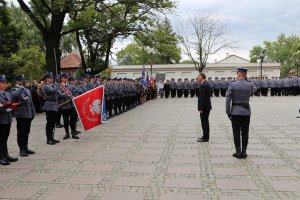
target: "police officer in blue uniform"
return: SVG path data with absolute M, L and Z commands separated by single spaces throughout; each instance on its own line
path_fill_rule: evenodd
M 31 127 L 31 123 L 36 114 L 31 93 L 31 92 L 28 88 L 24 87 L 24 74 L 15 77 L 16 84 L 16 87 L 13 88 L 11 92 L 14 103 L 15 102 L 20 104 L 17 108 L 16 106 L 15 115 L 17 123 L 17 140 L 20 151 L 20 156 L 27 156 L 30 154 L 34 154 L 35 152 L 29 149 L 28 146 L 28 141 Z
M 256 90 L 255 86 L 252 82 L 247 80 L 247 68 L 238 68 L 237 75 L 237 80 L 230 83 L 226 96 L 226 112 L 229 118 L 232 122 L 232 125 L 234 140 L 236 151 L 233 156 L 240 159 L 242 158 L 246 158 L 247 156 L 246 152 L 248 143 L 249 128 L 251 111 L 249 102 L 251 94 Z M 242 150 L 241 147 L 241 143 L 240 139 L 242 136 Z
M 11 161 L 12 162 L 15 162 L 19 159 L 10 156 L 8 153 L 7 142 L 10 132 L 11 125 L 12 121 L 12 110 L 16 107 L 12 103 L 12 98 L 9 92 L 6 91 L 7 86 L 6 82 L 6 78 L 5 75 L 0 75 L 0 132 L 1 130 L 0 137 L 0 164 L 3 165 L 9 165 Z
M 58 89 L 57 85 L 53 84 L 54 82 L 54 78 L 51 72 L 45 75 L 45 78 L 46 82 L 43 87 L 43 91 L 45 99 L 44 110 L 46 113 L 46 119 L 47 121 L 46 126 L 46 130 L 47 144 L 51 145 L 55 145 L 55 144 L 60 142 L 54 138 L 55 126 L 58 116 L 58 108 L 59 110 L 58 103 Z

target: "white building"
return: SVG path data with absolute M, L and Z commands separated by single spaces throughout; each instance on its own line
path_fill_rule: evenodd
M 261 70 L 260 63 L 250 63 L 250 61 L 235 55 L 231 55 L 226 58 L 218 62 L 213 63 L 207 65 L 203 71 L 207 76 L 212 78 L 217 77 L 221 78 L 234 77 L 236 76 L 236 67 L 243 67 L 248 68 L 248 77 L 260 77 Z M 173 78 L 177 79 L 180 78 L 189 78 L 187 79 L 197 78 L 198 72 L 193 64 L 167 64 L 163 65 L 155 64 L 152 67 L 153 76 L 155 76 L 159 79 L 163 79 L 165 80 Z M 112 78 L 116 77 L 121 78 L 125 77 L 135 79 L 141 77 L 142 65 L 126 65 L 124 66 L 112 66 Z M 263 67 L 262 74 L 265 77 L 279 77 L 280 73 L 281 65 L 277 63 L 263 63 Z M 150 76 L 150 66 L 145 66 Z

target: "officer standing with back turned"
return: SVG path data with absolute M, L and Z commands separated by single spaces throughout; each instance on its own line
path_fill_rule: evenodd
M 247 149 L 249 132 L 249 128 L 251 111 L 249 102 L 251 94 L 256 90 L 255 86 L 252 82 L 247 80 L 247 68 L 238 68 L 237 75 L 237 80 L 230 83 L 226 96 L 226 112 L 229 118 L 232 122 L 232 126 L 235 146 L 237 152 L 232 155 L 239 159 L 247 157 L 246 151 Z M 241 148 L 241 143 L 240 139 L 242 136 L 242 151 Z

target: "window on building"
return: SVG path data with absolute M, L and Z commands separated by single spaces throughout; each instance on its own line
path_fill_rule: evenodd
M 127 77 L 127 73 L 117 73 L 117 78 L 123 78 Z
M 166 72 L 166 77 L 165 78 L 170 80 L 171 78 L 175 78 L 175 72 Z
M 215 76 L 217 77 L 221 77 L 225 76 L 225 71 L 215 71 Z

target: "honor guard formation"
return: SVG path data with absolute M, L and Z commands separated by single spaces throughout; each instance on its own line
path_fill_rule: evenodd
M 72 101 L 73 98 L 99 86 L 104 84 L 105 92 L 105 102 L 108 119 L 128 111 L 144 103 L 149 95 L 149 87 L 145 87 L 139 79 L 134 80 L 125 78 L 113 79 L 97 76 L 91 76 L 87 74 L 83 76 L 78 80 L 76 78 L 65 73 L 55 76 L 51 73 L 47 73 L 38 81 L 34 81 L 32 85 L 23 83 L 25 79 L 24 75 L 15 76 L 15 87 L 10 88 L 5 75 L 0 75 L 0 128 L 1 132 L 0 137 L 0 165 L 8 165 L 12 162 L 18 161 L 18 158 L 11 157 L 8 152 L 7 142 L 10 132 L 12 118 L 15 117 L 17 124 L 17 141 L 20 151 L 20 156 L 24 157 L 36 153 L 28 148 L 28 143 L 32 119 L 33 120 L 37 112 L 46 115 L 46 125 L 45 129 L 46 135 L 46 142 L 49 146 L 61 142 L 55 138 L 55 128 L 65 128 L 65 133 L 64 140 L 69 138 L 78 139 L 81 132 L 77 130 L 78 116 L 74 105 Z M 63 126 L 61 123 L 61 115 L 63 119 Z
M 257 90 L 257 91 L 250 95 L 261 96 L 295 96 L 300 95 L 300 77 L 291 77 L 281 78 L 273 77 L 269 79 L 265 77 L 261 79 L 252 77 L 246 80 L 252 81 Z M 175 98 L 177 95 L 177 98 L 185 97 L 193 97 L 198 96 L 198 91 L 201 84 L 193 79 L 189 80 L 186 77 L 183 82 L 181 78 L 176 81 L 172 78 L 173 79 L 164 81 L 160 80 L 158 84 L 158 93 L 160 97 L 170 98 Z M 217 76 L 214 80 L 210 77 L 208 79 L 211 89 L 211 97 L 225 97 L 227 91 L 229 87 L 229 83 L 237 79 L 231 77 L 227 78 L 222 78 L 220 80 Z

